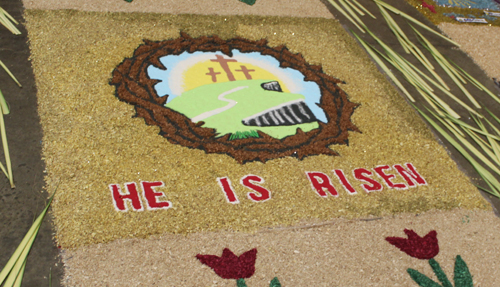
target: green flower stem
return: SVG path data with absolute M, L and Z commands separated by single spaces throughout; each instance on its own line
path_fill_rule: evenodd
M 453 287 L 453 286 L 442 269 L 441 268 L 438 262 L 433 258 L 429 260 L 429 263 L 438 279 L 441 283 L 443 287 Z
M 413 280 L 421 287 L 443 287 L 425 275 L 416 270 L 409 268 L 408 267 L 407 271 Z
M 237 287 L 247 287 L 247 285 L 244 279 L 245 278 L 239 278 L 241 279 L 237 279 Z

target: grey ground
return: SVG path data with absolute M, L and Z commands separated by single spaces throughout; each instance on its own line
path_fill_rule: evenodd
M 12 190 L 6 177 L 2 174 L 0 178 L 0 268 L 3 268 L 31 226 L 46 204 L 47 192 L 42 192 L 44 184 L 43 177 L 44 164 L 41 158 L 41 148 L 42 132 L 37 111 L 36 89 L 33 74 L 29 60 L 29 50 L 27 42 L 27 34 L 23 26 L 19 25 L 22 35 L 13 35 L 1 25 L 0 30 L 0 58 L 24 87 L 19 88 L 1 68 L 0 75 L 0 88 L 10 106 L 11 113 L 5 117 L 6 127 L 16 188 Z M 28 258 L 24 279 L 23 286 L 49 286 L 49 275 L 52 271 L 52 286 L 60 286 L 60 279 L 63 273 L 58 254 L 58 250 L 52 238 L 52 229 L 49 217 L 46 217 Z M 0 7 L 6 10 L 18 21 L 22 23 L 22 1 L 0 0 Z M 5 163 L 2 151 L 0 155 L 1 161 Z

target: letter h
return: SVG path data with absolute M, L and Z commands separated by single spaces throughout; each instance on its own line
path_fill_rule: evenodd
M 110 190 L 112 194 L 113 200 L 114 205 L 116 210 L 124 212 L 128 211 L 128 208 L 124 201 L 126 200 L 130 201 L 132 206 L 133 210 L 138 211 L 143 211 L 144 209 L 138 193 L 136 183 L 132 182 L 133 183 L 125 183 L 125 187 L 128 193 L 122 193 L 118 184 L 113 184 L 109 185 Z

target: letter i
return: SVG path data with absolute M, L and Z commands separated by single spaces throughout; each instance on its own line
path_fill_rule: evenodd
M 357 192 L 350 183 L 347 179 L 343 171 L 339 169 L 334 170 L 334 171 L 336 175 L 339 179 L 344 188 L 348 191 L 349 194 L 357 194 Z
M 228 202 L 233 204 L 237 204 L 240 202 L 239 201 L 231 185 L 231 182 L 228 177 L 223 177 L 221 178 L 217 178 L 218 183 L 222 189 L 223 192 Z

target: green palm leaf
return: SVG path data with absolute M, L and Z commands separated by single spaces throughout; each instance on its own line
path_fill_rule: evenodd
M 47 212 L 52 201 L 55 193 L 50 197 L 46 206 L 42 212 L 35 221 L 17 248 L 14 253 L 0 273 L 0 285 L 5 284 L 2 286 L 7 287 L 20 286 L 26 263 L 27 257 L 35 240 L 37 234 L 39 230 L 44 217 Z

